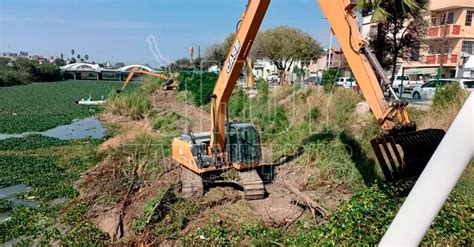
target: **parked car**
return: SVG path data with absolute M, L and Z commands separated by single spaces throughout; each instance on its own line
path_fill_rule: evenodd
M 266 79 L 267 79 L 267 82 L 272 83 L 277 83 L 277 85 L 280 81 L 280 78 L 278 74 L 271 74 L 269 75 L 268 75 Z
M 315 75 L 312 75 L 310 76 L 304 80 L 304 83 L 307 85 L 320 85 L 321 83 L 320 77 L 319 77 Z
M 437 79 L 434 79 L 427 82 L 421 86 L 415 87 L 412 92 L 412 98 L 415 99 L 421 99 L 428 100 L 433 99 L 436 93 L 436 89 L 439 87 L 453 83 L 459 83 L 460 87 L 469 91 L 474 91 L 474 79 L 439 79 L 439 83 Z
M 356 81 L 351 77 L 340 77 L 336 79 L 336 82 L 335 82 L 337 86 L 342 86 L 346 88 L 350 88 L 356 85 Z
M 408 76 L 399 76 L 401 75 L 397 76 L 393 82 L 392 87 L 396 92 L 412 91 L 415 87 L 420 86 L 421 86 L 425 83 L 421 80 L 417 81 L 414 81 L 410 80 Z M 402 85 L 402 80 L 403 82 L 403 88 Z

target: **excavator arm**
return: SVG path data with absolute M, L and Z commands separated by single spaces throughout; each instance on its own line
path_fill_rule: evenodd
M 234 89 L 240 73 L 243 67 L 264 17 L 271 0 L 250 0 L 244 13 L 241 19 L 240 26 L 238 30 L 232 46 L 218 79 L 211 97 L 212 102 L 211 121 L 211 142 L 210 146 L 213 150 L 212 154 L 224 151 L 225 144 L 226 122 L 226 116 L 228 103 Z
M 167 80 L 170 78 L 167 75 L 159 73 L 155 73 L 145 70 L 141 69 L 138 67 L 133 67 L 128 75 L 126 79 L 119 90 L 117 90 L 117 94 L 120 94 L 127 86 L 133 77 L 136 73 L 143 74 L 144 74 L 155 77 L 160 78 L 166 81 Z
M 382 128 L 381 134 L 371 142 L 375 155 L 387 180 L 392 180 L 419 175 L 426 165 L 444 136 L 445 131 L 437 129 L 431 129 L 416 131 L 416 124 L 410 120 L 407 109 L 408 103 L 397 99 L 390 105 L 386 103 L 383 93 L 382 88 L 391 90 L 390 82 L 379 63 L 370 50 L 359 32 L 356 17 L 353 10 L 356 5 L 354 0 L 319 0 L 320 7 L 329 22 L 342 50 L 367 102 Z M 377 79 L 381 79 L 382 83 Z

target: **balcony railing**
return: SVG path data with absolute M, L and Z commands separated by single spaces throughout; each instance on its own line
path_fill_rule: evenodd
M 458 54 L 447 54 L 443 55 L 439 54 L 433 54 L 431 55 L 425 55 L 425 59 L 424 60 L 426 64 L 438 65 L 442 63 L 446 65 L 457 65 L 459 61 L 459 57 Z
M 448 26 L 431 27 L 429 28 L 428 33 L 428 37 L 431 38 L 437 38 L 446 36 L 449 37 L 455 37 L 460 35 L 461 33 L 461 26 L 459 25 L 446 25 Z

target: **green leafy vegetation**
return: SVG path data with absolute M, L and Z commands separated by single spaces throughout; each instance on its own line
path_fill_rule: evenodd
M 145 94 L 149 95 L 158 90 L 167 82 L 163 79 L 159 78 L 145 75 L 143 84 L 141 87 Z
M 119 115 L 127 116 L 135 120 L 143 119 L 151 108 L 151 103 L 148 95 L 142 90 L 137 90 L 130 92 L 131 91 L 124 92 L 119 95 L 113 92 L 110 93 L 107 101 L 104 107 L 106 111 L 114 114 Z
M 10 201 L 4 199 L 0 199 L 0 213 L 2 213 L 10 211 L 13 207 L 13 203 Z
M 335 68 L 330 68 L 323 73 L 321 82 L 325 91 L 325 92 L 329 92 L 334 88 L 336 79 L 339 75 L 339 69 Z
M 466 97 L 466 92 L 462 89 L 458 83 L 452 83 L 437 89 L 437 91 L 433 100 L 433 108 L 438 109 L 445 109 L 453 105 L 456 106 L 460 107 L 464 102 Z
M 33 134 L 24 137 L 20 137 L 8 138 L 0 141 L 0 151 L 12 150 L 19 151 L 24 151 L 33 149 L 53 147 L 65 145 L 69 143 L 69 141 L 61 140 L 57 138 L 49 137 L 37 134 Z
M 79 119 L 95 115 L 101 110 L 98 106 L 85 106 L 77 105 L 75 101 L 90 96 L 97 98 L 108 95 L 110 91 L 114 91 L 121 86 L 121 82 L 75 81 L 64 81 L 60 82 L 55 82 L 2 88 L 0 91 L 0 99 L 2 99 L 2 104 L 0 104 L 0 133 L 16 133 L 40 131 L 44 131 L 60 125 L 70 124 L 74 119 Z M 135 88 L 136 84 L 131 84 L 129 89 Z
M 308 231 L 301 229 L 288 238 L 286 244 L 292 246 L 323 245 L 327 246 L 344 245 L 357 245 L 361 243 L 369 245 L 376 245 L 380 240 L 398 211 L 404 199 L 405 198 L 391 198 L 375 187 L 357 193 L 347 202 L 343 203 L 337 210 L 330 215 L 325 223 Z M 461 245 L 468 244 L 472 241 L 472 237 L 467 231 L 472 228 L 472 224 L 470 216 L 474 207 L 467 205 L 465 199 L 461 197 L 455 192 L 451 196 L 435 220 L 431 228 L 423 240 L 423 244 L 432 245 L 441 244 L 450 244 Z
M 44 233 L 47 227 L 53 224 L 54 220 L 57 215 L 57 207 L 49 207 L 45 206 L 37 208 L 31 208 L 22 206 L 13 209 L 10 213 L 11 219 L 1 224 L 0 225 L 0 244 L 5 242 L 21 236 L 30 236 L 31 238 L 38 237 Z
M 85 218 L 85 216 L 90 205 L 85 202 L 80 201 L 72 206 L 71 208 L 68 208 L 62 219 L 63 223 L 67 224 L 71 229 L 64 234 L 60 236 L 61 244 L 69 246 L 85 245 L 90 246 L 105 245 L 109 239 L 109 237 L 98 229 L 90 222 Z
M 195 202 L 185 199 L 177 195 L 176 186 L 172 185 L 161 189 L 156 197 L 148 199 L 145 204 L 142 215 L 134 220 L 131 227 L 136 232 L 140 232 L 147 228 L 151 230 L 155 236 L 159 238 L 176 239 L 180 236 L 180 231 L 186 226 L 189 221 L 197 211 L 198 208 Z
M 55 64 L 39 64 L 38 62 L 24 58 L 18 58 L 15 60 L 11 60 L 8 58 L 0 58 L 0 87 L 17 85 L 26 84 L 34 82 L 44 82 L 57 81 L 61 80 L 61 72 L 59 67 Z
M 77 176 L 72 177 L 59 164 L 58 158 L 53 156 L 46 157 L 20 156 L 0 156 L 0 187 L 4 187 L 19 184 L 25 184 L 34 188 L 32 191 L 23 193 L 23 197 L 33 198 L 50 199 L 61 197 L 66 197 L 71 198 L 75 196 L 77 192 L 70 185 L 68 186 L 65 182 L 69 180 L 71 182 L 75 181 L 71 178 L 77 178 Z M 75 161 L 73 161 L 66 165 L 73 166 Z
M 154 129 L 159 130 L 163 132 L 170 133 L 180 130 L 180 126 L 177 125 L 177 121 L 182 118 L 178 113 L 174 112 L 169 112 L 162 116 L 161 116 L 157 114 L 151 116 L 150 118 L 152 119 L 153 127 Z
M 212 93 L 218 78 L 217 74 L 209 72 L 199 72 L 201 73 L 193 72 L 182 72 L 176 81 L 179 81 L 178 91 L 187 91 L 191 93 L 192 97 L 192 101 L 195 105 L 199 106 L 208 104 L 211 100 L 210 97 Z

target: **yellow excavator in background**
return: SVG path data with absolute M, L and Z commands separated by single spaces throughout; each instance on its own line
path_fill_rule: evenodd
M 255 77 L 253 73 L 253 65 L 251 57 L 249 56 L 247 59 L 246 63 L 245 76 L 245 81 L 244 88 L 249 89 L 254 89 L 255 87 Z
M 174 90 L 176 89 L 178 84 L 177 83 L 173 78 L 177 78 L 178 74 L 171 75 L 173 76 L 171 77 L 167 75 L 168 74 L 162 72 L 156 73 L 147 70 L 141 69 L 138 67 L 133 67 L 119 90 L 115 91 L 119 94 L 125 89 L 135 74 L 143 74 L 159 78 L 165 80 L 166 84 L 162 86 L 161 90 Z
M 235 39 L 226 59 L 211 97 L 211 132 L 183 134 L 172 141 L 172 159 L 182 165 L 182 187 L 184 195 L 190 197 L 203 195 L 203 180 L 210 177 L 214 179 L 221 173 L 229 169 L 236 169 L 247 199 L 259 199 L 264 197 L 265 193 L 263 182 L 254 168 L 261 166 L 262 156 L 258 131 L 254 124 L 233 122 L 228 119 L 227 108 L 231 95 L 269 5 L 271 0 L 250 0 L 242 17 Z M 371 141 L 372 146 L 386 179 L 393 180 L 420 174 L 434 152 L 444 135 L 444 131 L 432 129 L 417 131 L 415 123 L 409 118 L 406 101 L 395 100 L 389 105 L 384 98 L 383 91 L 390 88 L 390 82 L 359 32 L 356 16 L 352 11 L 356 5 L 354 0 L 319 0 L 320 7 L 328 20 L 364 96 L 381 127 L 380 135 Z M 382 80 L 381 84 L 376 76 Z

